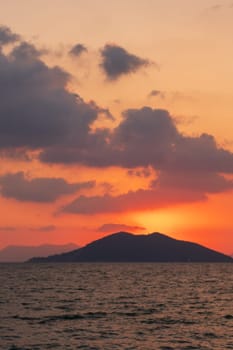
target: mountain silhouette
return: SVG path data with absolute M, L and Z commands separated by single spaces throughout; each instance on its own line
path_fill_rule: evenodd
M 119 232 L 92 242 L 84 247 L 67 253 L 50 256 L 46 258 L 34 258 L 29 261 L 32 262 L 233 262 L 232 258 L 223 254 L 207 248 L 198 244 L 174 239 L 159 233 L 154 233 L 146 235 L 137 235 L 125 232 Z
M 59 245 L 45 244 L 37 246 L 24 246 L 10 245 L 0 250 L 0 262 L 24 262 L 29 259 L 35 256 L 45 257 L 49 256 L 53 254 L 59 254 L 73 250 L 78 248 L 79 247 L 75 244 L 71 243 L 63 245 Z

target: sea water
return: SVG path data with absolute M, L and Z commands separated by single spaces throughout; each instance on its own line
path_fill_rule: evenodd
M 120 350 L 153 350 L 180 350 L 203 349 L 218 350 L 233 349 L 233 264 L 117 264 L 0 264 L 0 350 L 43 350 L 47 349 Z

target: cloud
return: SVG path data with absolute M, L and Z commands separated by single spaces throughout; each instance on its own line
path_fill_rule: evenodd
M 155 189 L 149 189 L 145 190 L 141 189 L 136 191 L 132 191 L 115 197 L 110 195 L 88 197 L 86 196 L 80 196 L 62 209 L 62 213 L 66 213 L 88 215 L 108 213 L 114 213 L 137 211 L 141 211 L 172 206 L 178 204 L 198 201 L 206 199 L 206 197 L 203 193 L 186 191 L 170 190 L 159 191 Z
M 20 40 L 20 36 L 19 35 L 12 32 L 11 29 L 5 26 L 0 26 L 0 47 L 8 44 L 13 43 Z
M 19 172 L 14 174 L 7 174 L 0 176 L 0 191 L 2 196 L 6 198 L 13 198 L 19 201 L 40 202 L 52 202 L 64 195 L 72 194 L 82 189 L 92 188 L 96 184 L 93 182 L 73 183 L 71 184 L 67 182 L 62 178 L 38 178 L 28 179 L 23 172 Z
M 138 226 L 134 226 L 122 224 L 118 224 L 108 223 L 109 224 L 104 224 L 97 229 L 98 232 L 108 233 L 113 232 L 124 231 L 137 232 L 141 232 L 146 230 L 146 228 L 144 227 Z
M 128 174 L 134 176 L 148 176 L 148 168 L 155 171 L 158 175 L 157 181 L 160 187 L 164 184 L 168 185 L 168 179 L 176 187 L 183 182 L 184 186 L 180 186 L 185 195 L 181 199 L 182 203 L 186 197 L 189 200 L 205 199 L 207 193 L 215 193 L 232 189 L 232 183 L 226 180 L 221 174 L 233 174 L 233 153 L 218 146 L 215 139 L 212 135 L 204 134 L 197 136 L 185 136 L 177 128 L 174 118 L 165 110 L 144 107 L 140 109 L 132 109 L 124 112 L 122 121 L 112 130 L 95 130 L 85 149 L 73 148 L 52 148 L 44 152 L 41 157 L 42 161 L 51 162 L 62 162 L 66 163 L 73 162 L 81 163 L 88 166 L 101 167 L 116 166 L 128 169 Z M 68 211 L 86 211 L 86 203 L 98 203 L 98 198 L 88 198 L 82 198 L 68 206 Z M 120 201 L 120 199 L 107 197 L 100 200 L 102 204 L 106 203 L 106 212 L 109 202 Z M 147 193 L 149 200 L 152 194 L 157 198 L 158 192 L 150 189 Z M 159 199 L 165 192 L 165 197 L 169 198 L 163 187 L 159 193 Z M 175 199 L 180 203 L 178 193 Z M 84 209 L 80 209 L 83 204 Z
M 109 80 L 116 80 L 123 75 L 127 75 L 131 73 L 134 73 L 140 69 L 140 68 L 148 66 L 150 64 L 149 60 L 141 58 L 135 55 L 130 53 L 123 48 L 119 46 L 112 44 L 107 44 L 101 51 L 101 55 L 102 61 L 100 65 Z
M 214 137 L 205 133 L 197 136 L 185 136 L 178 128 L 176 120 L 167 110 L 155 109 L 145 106 L 139 109 L 129 109 L 123 112 L 121 121 L 112 128 L 96 127 L 103 116 L 113 121 L 113 117 L 109 111 L 98 106 L 93 102 L 86 102 L 78 95 L 67 91 L 67 85 L 70 81 L 70 75 L 59 67 L 49 67 L 42 61 L 42 52 L 28 42 L 16 42 L 8 53 L 0 52 L 0 155 L 21 159 L 35 149 L 40 161 L 45 163 L 72 164 L 81 164 L 91 167 L 103 168 L 113 166 L 127 169 L 129 176 L 147 176 L 147 172 L 141 169 L 149 169 L 158 176 L 147 189 L 128 193 L 115 197 L 109 192 L 104 196 L 89 197 L 81 196 L 65 207 L 63 211 L 80 213 L 89 212 L 104 212 L 128 210 L 132 207 L 136 209 L 161 206 L 189 201 L 204 200 L 210 194 L 232 189 L 232 182 L 222 174 L 233 174 L 233 153 L 218 145 Z M 75 193 L 79 184 L 69 184 L 63 179 L 29 179 L 22 173 L 1 175 L 2 195 L 20 200 L 48 202 L 55 200 L 64 194 Z M 115 45 L 106 45 L 102 51 L 102 68 L 110 80 L 116 79 L 122 75 L 131 73 L 150 63 L 146 60 L 142 59 L 129 53 L 124 49 Z M 8 39 L 3 40 L 13 42 L 8 31 Z M 154 95 L 159 93 L 154 90 Z
M 160 166 L 162 162 L 165 162 L 166 154 L 170 153 L 173 145 L 180 136 L 168 111 L 162 110 L 154 110 L 148 107 L 137 110 L 137 109 L 128 110 L 124 112 L 122 121 L 114 130 L 104 129 L 99 129 L 92 133 L 89 138 L 84 149 L 80 147 L 68 147 L 70 145 L 58 147 L 51 147 L 42 152 L 40 158 L 43 162 L 54 163 L 80 163 L 89 166 L 99 167 L 114 166 L 129 168 L 153 166 Z
M 31 230 L 41 232 L 50 232 L 55 230 L 56 228 L 56 226 L 52 225 L 48 225 L 46 226 L 42 226 L 31 228 Z
M 13 226 L 0 226 L 0 231 L 15 231 L 17 228 Z
M 227 6 L 224 4 L 214 4 L 216 5 L 212 5 L 206 8 L 205 7 L 204 14 L 206 14 L 207 15 L 212 13 L 217 12 L 225 8 Z
M 88 51 L 86 47 L 82 44 L 79 43 L 77 44 L 71 48 L 71 50 L 69 52 L 70 55 L 74 57 L 78 57 L 83 53 Z
M 61 145 L 71 145 L 77 147 L 87 144 L 92 124 L 98 119 L 99 115 L 105 113 L 108 118 L 110 115 L 109 111 L 99 108 L 94 102 L 86 103 L 78 94 L 74 95 L 65 88 L 70 80 L 70 75 L 59 67 L 49 67 L 44 63 L 40 57 L 42 53 L 29 43 L 21 42 L 14 47 L 7 55 L 0 51 L 0 149 L 14 149 L 19 148 L 38 149 L 50 146 Z
M 156 180 L 152 181 L 148 189 L 141 189 L 134 191 L 130 191 L 126 193 L 115 196 L 107 194 L 100 196 L 95 196 L 89 197 L 85 196 L 81 196 L 77 198 L 63 208 L 61 212 L 76 214 L 88 215 L 97 214 L 119 212 L 141 211 L 173 206 L 178 204 L 189 203 L 199 201 L 207 200 L 209 194 L 214 194 L 229 190 L 233 190 L 233 180 L 228 179 L 221 175 L 213 173 L 200 172 L 188 174 L 184 172 L 168 172 L 164 171 L 160 172 Z
M 233 154 L 229 151 L 219 148 L 213 136 L 205 134 L 196 137 L 186 136 L 179 132 L 171 115 L 166 110 L 154 110 L 148 107 L 137 110 L 129 110 L 124 113 L 124 118 L 112 133 L 107 150 L 101 152 L 101 159 L 92 152 L 92 160 L 96 166 L 103 166 L 103 160 L 105 164 L 130 168 L 129 175 L 137 174 L 137 168 L 150 166 L 157 174 L 157 178 L 151 182 L 150 188 L 115 196 L 109 195 L 89 197 L 85 196 L 80 196 L 65 207 L 62 211 L 71 213 L 86 214 L 118 212 L 152 209 L 189 202 L 193 202 L 207 199 L 209 194 L 233 190 L 233 182 L 222 175 L 222 173 L 233 174 Z
M 4 159 L 4 158 L 13 160 L 18 161 L 28 162 L 32 160 L 32 158 L 28 152 L 27 153 L 27 149 L 16 149 L 13 148 L 9 149 L 0 149 L 0 158 Z
M 166 98 L 165 97 L 165 93 L 159 90 L 152 90 L 148 95 L 149 98 L 156 97 L 160 97 L 162 99 Z
M 152 173 L 151 170 L 152 169 L 147 168 L 144 168 L 140 169 L 131 169 L 127 171 L 129 172 L 127 172 L 129 176 L 134 176 L 142 178 L 146 178 L 150 177 Z

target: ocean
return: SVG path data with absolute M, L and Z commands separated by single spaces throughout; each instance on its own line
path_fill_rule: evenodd
M 79 349 L 88 350 L 175 350 L 206 350 L 204 349 L 217 350 L 233 349 L 233 264 L 130 264 L 126 263 L 118 264 L 87 263 L 83 264 L 0 264 L 0 350 L 11 350 Z

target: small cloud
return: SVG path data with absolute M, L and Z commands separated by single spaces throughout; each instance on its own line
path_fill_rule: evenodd
M 20 36 L 19 35 L 12 32 L 11 29 L 6 26 L 0 26 L 0 47 L 8 44 L 13 43 L 20 40 Z
M 86 47 L 82 44 L 79 43 L 77 44 L 71 48 L 71 50 L 69 52 L 70 55 L 74 57 L 78 57 L 83 53 L 88 51 Z
M 182 101 L 195 102 L 198 100 L 190 94 L 191 95 L 178 91 L 174 91 L 169 94 L 169 96 L 173 102 L 176 101 Z
M 146 67 L 152 63 L 147 60 L 130 53 L 122 47 L 112 44 L 107 44 L 101 51 L 101 55 L 102 61 L 100 65 L 109 80 L 113 81 L 116 80 L 123 75 L 127 75 L 131 73 L 134 73 L 143 67 Z
M 104 224 L 97 229 L 98 232 L 108 233 L 120 231 L 128 231 L 139 232 L 144 231 L 147 229 L 144 227 L 138 226 L 134 226 L 122 224 L 107 223 L 109 224 Z
M 61 178 L 38 178 L 28 179 L 23 172 L 19 172 L 12 174 L 10 173 L 0 176 L 0 192 L 3 197 L 7 198 L 11 198 L 15 199 L 19 201 L 38 202 L 45 203 L 52 202 L 56 200 L 60 197 L 66 195 L 72 194 L 82 189 L 92 188 L 96 183 L 92 181 L 79 183 L 68 183 L 65 179 Z
M 211 12 L 212 11 L 218 11 L 224 7 L 224 5 L 222 4 L 215 4 L 215 5 L 208 7 L 207 11 Z
M 41 232 L 50 232 L 55 230 L 56 228 L 56 226 L 52 225 L 46 225 L 48 226 L 43 226 L 32 228 L 31 229 L 31 230 Z
M 10 226 L 1 226 L 0 229 L 0 231 L 15 231 L 16 229 L 16 227 Z
M 220 3 L 216 3 L 218 4 L 215 4 L 205 8 L 202 14 L 206 16 L 216 13 L 217 13 L 223 10 L 226 10 L 232 7 L 233 4 L 226 5 L 228 4 L 224 3 L 226 4 Z
M 148 94 L 148 98 L 157 97 L 161 98 L 162 99 L 166 98 L 165 97 L 165 93 L 159 90 L 153 90 Z

